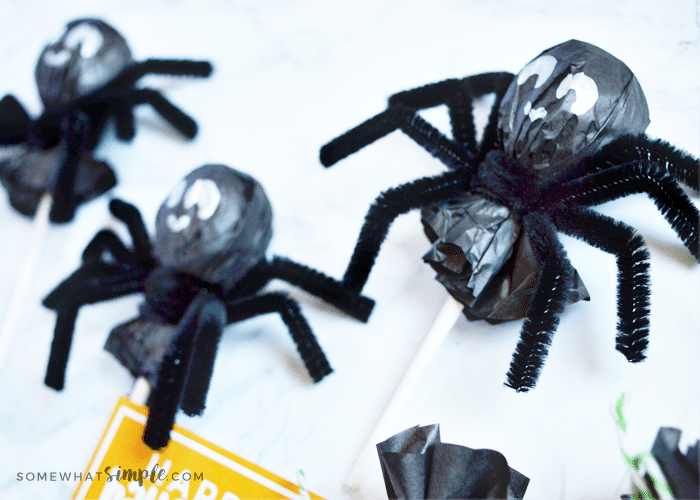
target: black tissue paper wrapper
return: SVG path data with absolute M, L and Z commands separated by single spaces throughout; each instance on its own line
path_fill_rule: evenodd
M 438 424 L 420 427 L 416 426 L 397 434 L 377 445 L 382 471 L 389 499 L 461 499 L 494 498 L 521 499 L 529 482 L 528 478 L 509 467 L 504 456 L 496 451 L 484 449 L 476 450 L 463 446 L 441 443 Z
M 689 447 L 685 456 L 679 449 L 679 444 L 681 433 L 679 429 L 667 427 L 661 427 L 658 432 L 652 448 L 651 453 L 659 464 L 675 498 L 690 499 L 696 499 L 700 498 L 699 483 L 700 463 L 698 457 L 698 449 L 700 441 Z

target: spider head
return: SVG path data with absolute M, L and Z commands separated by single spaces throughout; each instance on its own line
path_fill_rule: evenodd
M 63 105 L 106 84 L 132 62 L 131 54 L 124 38 L 113 28 L 99 19 L 79 19 L 68 24 L 65 30 L 58 40 L 46 46 L 40 55 L 35 72 L 35 77 L 40 96 L 46 108 Z
M 645 97 L 637 79 L 628 67 L 615 57 L 593 45 L 575 40 L 570 40 L 545 51 L 524 67 L 513 81 L 501 102 L 499 121 L 499 133 L 506 153 L 545 177 L 554 176 L 620 135 L 643 133 L 650 121 Z
M 250 176 L 223 165 L 206 165 L 195 170 L 185 177 L 171 192 L 169 196 L 159 209 L 156 220 L 155 255 L 161 264 L 198 277 L 207 282 L 220 285 L 224 292 L 228 291 L 263 258 L 272 234 L 272 213 L 270 204 L 260 184 Z

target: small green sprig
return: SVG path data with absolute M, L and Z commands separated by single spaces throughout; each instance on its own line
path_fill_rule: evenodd
M 625 393 L 623 392 L 618 399 L 615 406 L 615 411 L 616 421 L 620 432 L 619 436 L 620 446 L 620 450 L 626 462 L 632 470 L 632 475 L 633 491 L 631 495 L 631 500 L 654 500 L 658 498 L 649 488 L 641 471 L 646 471 L 646 475 L 650 478 L 654 489 L 661 494 L 661 498 L 674 498 L 670 487 L 664 480 L 649 472 L 652 466 L 657 469 L 660 469 L 655 459 L 651 453 L 628 454 L 623 445 L 623 437 L 626 435 L 628 426 L 627 421 L 624 416 L 624 411 Z

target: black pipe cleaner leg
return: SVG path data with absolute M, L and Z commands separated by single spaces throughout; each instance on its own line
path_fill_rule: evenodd
M 320 151 L 320 161 L 325 167 L 329 167 L 341 160 L 365 147 L 399 128 L 399 123 L 396 122 L 394 113 L 391 110 L 387 109 L 331 141 L 322 147 Z
M 465 170 L 447 172 L 439 176 L 423 178 L 386 191 L 377 198 L 370 208 L 364 222 L 348 267 L 343 278 L 343 284 L 356 293 L 360 293 L 368 278 L 377 256 L 391 224 L 396 217 L 413 209 L 421 208 L 433 203 L 444 202 L 468 189 L 471 175 Z
M 398 103 L 328 143 L 321 148 L 320 155 L 321 162 L 324 166 L 328 167 L 395 130 L 399 129 L 447 166 L 451 168 L 458 168 L 473 160 L 473 155 L 463 149 L 456 143 L 447 138 L 437 129 L 424 120 L 412 109 Z
M 110 200 L 109 206 L 110 212 L 117 218 L 125 223 L 132 239 L 135 251 L 137 256 L 143 259 L 151 259 L 152 251 L 152 245 L 140 212 L 135 206 L 117 198 Z
M 593 206 L 632 194 L 646 193 L 651 199 L 694 257 L 700 261 L 699 243 L 700 213 L 688 197 L 673 179 L 657 165 L 647 162 L 635 162 L 613 167 L 565 183 L 549 189 L 544 197 L 550 203 L 578 204 L 584 206 Z
M 306 266 L 281 257 L 275 257 L 267 264 L 267 270 L 271 278 L 280 279 L 300 288 L 334 306 L 353 317 L 363 322 L 367 322 L 374 306 L 374 301 L 350 290 L 334 279 Z
M 9 94 L 0 99 L 0 145 L 6 145 L 17 144 L 26 141 L 29 126 L 31 122 L 31 118 L 24 108 L 14 96 Z
M 181 402 L 187 374 L 190 368 L 194 343 L 199 327 L 199 318 L 202 308 L 209 299 L 204 291 L 191 302 L 177 326 L 177 330 L 160 365 L 157 382 L 149 398 L 149 414 L 143 436 L 143 440 L 146 445 L 155 450 L 163 448 L 167 445 L 176 414 Z
M 65 139 L 66 143 L 66 157 L 59 169 L 52 195 L 53 199 L 50 214 L 50 220 L 59 223 L 70 221 L 73 217 L 77 204 L 75 193 L 75 181 L 80 160 L 86 149 L 86 143 L 89 125 L 89 117 L 82 112 L 68 117 L 63 125 L 66 129 Z
M 128 262 L 134 259 L 132 254 L 115 233 L 110 230 L 101 230 L 96 234 L 83 251 L 82 258 L 83 262 L 95 262 L 100 261 L 105 251 L 109 253 L 116 262 Z
M 135 104 L 148 104 L 185 137 L 190 139 L 195 137 L 197 133 L 197 124 L 193 119 L 173 104 L 160 93 L 152 89 L 136 89 L 131 95 Z
M 498 123 L 500 116 L 500 108 L 501 102 L 515 76 L 512 73 L 495 73 L 492 82 L 490 82 L 488 88 L 492 88 L 496 96 L 490 115 L 481 140 L 479 160 L 481 162 L 488 152 L 494 149 L 498 149 L 500 142 L 498 131 Z M 477 80 L 474 84 L 480 84 Z
M 227 316 L 224 304 L 211 294 L 209 300 L 201 309 L 198 321 L 198 330 L 194 341 L 192 357 L 185 384 L 181 402 L 181 408 L 188 416 L 201 415 L 205 408 L 206 399 L 210 385 L 217 351 L 222 333 L 227 321 Z
M 135 136 L 135 122 L 133 110 L 135 103 L 126 96 L 120 96 L 110 99 L 109 105 L 113 111 L 115 125 L 117 136 L 120 140 L 127 141 L 131 141 Z
M 684 152 L 661 139 L 652 139 L 645 134 L 625 135 L 615 139 L 590 158 L 583 162 L 588 173 L 594 173 L 602 169 L 630 162 L 635 160 L 655 164 L 663 171 L 667 172 L 672 178 L 696 191 L 700 188 L 700 163 L 698 159 Z
M 476 137 L 472 108 L 472 100 L 478 96 L 472 94 L 465 79 L 451 79 L 427 85 L 395 94 L 389 98 L 389 106 L 399 105 L 417 110 L 446 105 L 449 113 L 452 131 L 453 139 L 466 150 L 476 154 L 477 150 Z
M 448 107 L 453 137 L 455 142 L 473 154 L 477 153 L 476 133 L 474 125 L 473 110 L 473 100 L 490 93 L 495 93 L 496 97 L 486 131 L 481 141 L 488 145 L 487 151 L 493 148 L 496 130 L 496 124 L 500 102 L 515 75 L 505 72 L 491 72 L 472 76 L 461 79 L 451 79 L 398 93 L 390 97 L 389 102 L 390 106 L 398 104 L 417 109 L 425 109 L 443 104 Z M 488 137 L 487 141 L 483 140 Z
M 59 309 L 55 327 L 53 340 L 45 378 L 45 385 L 59 391 L 64 388 L 66 366 L 72 342 L 74 327 L 78 312 L 78 307 L 68 307 Z
M 526 392 L 535 386 L 548 351 L 554 333 L 559 323 L 559 317 L 565 306 L 573 279 L 573 270 L 547 216 L 533 213 L 524 216 L 523 227 L 531 238 L 536 255 L 541 266 L 540 279 L 533 297 L 529 312 L 521 330 L 520 339 L 513 356 L 505 385 L 519 392 Z
M 412 110 L 401 106 L 397 105 L 391 108 L 396 113 L 396 119 L 400 122 L 402 131 L 430 154 L 439 160 L 449 168 L 454 169 L 464 168 L 465 165 L 472 165 L 476 166 L 475 159 L 475 155 L 463 148 L 455 142 L 449 139 L 436 128 L 429 123 Z
M 618 317 L 616 348 L 631 362 L 639 362 L 645 358 L 645 351 L 648 344 L 650 303 L 649 254 L 645 247 L 642 237 L 632 228 L 601 214 L 588 210 L 579 210 L 574 212 L 561 212 L 554 215 L 555 224 L 560 231 L 580 239 L 589 244 L 614 255 L 617 261 L 618 271 L 617 303 Z
M 281 293 L 274 292 L 239 300 L 227 305 L 228 318 L 229 322 L 237 322 L 267 313 L 279 313 L 283 321 L 287 326 L 299 353 L 312 379 L 317 382 L 333 371 L 308 324 L 301 312 L 297 303 L 292 299 Z
M 206 61 L 180 60 L 174 59 L 148 59 L 143 61 L 134 63 L 127 67 L 108 84 L 106 88 L 121 88 L 135 84 L 136 81 L 148 74 L 155 74 L 175 76 L 202 77 L 208 77 L 211 73 L 213 69 L 211 64 Z
M 57 317 L 45 381 L 46 385 L 60 391 L 64 385 L 66 365 L 73 338 L 74 328 L 79 308 L 83 305 L 111 299 L 142 291 L 144 280 L 151 270 L 136 266 L 126 267 L 122 264 L 114 265 L 92 260 L 82 266 L 48 295 L 43 301 L 44 306 L 57 311 Z M 93 246 L 94 253 L 99 250 L 100 241 Z

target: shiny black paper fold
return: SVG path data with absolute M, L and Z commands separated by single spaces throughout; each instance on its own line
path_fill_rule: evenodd
M 681 431 L 675 428 L 663 427 L 659 430 L 652 448 L 651 453 L 659 464 L 675 498 L 690 499 L 700 499 L 700 484 L 699 480 L 700 466 L 698 451 L 700 440 L 693 445 L 689 447 L 685 455 L 680 451 L 679 446 Z
M 519 499 L 523 496 L 529 482 L 528 478 L 509 467 L 504 456 L 496 451 L 484 449 L 476 450 L 457 445 L 440 442 L 439 425 L 416 426 L 397 434 L 377 445 L 382 471 L 389 499 L 457 499 L 496 498 Z
M 493 323 L 524 318 L 527 314 L 532 297 L 539 281 L 539 267 L 527 235 L 507 208 L 474 193 L 466 193 L 449 205 L 431 206 L 422 210 L 422 222 L 427 236 L 433 244 L 430 250 L 423 258 L 437 273 L 437 279 L 457 301 L 464 305 L 464 313 L 470 319 L 484 319 Z M 589 293 L 575 270 L 573 286 L 569 292 L 569 303 L 589 299 Z

